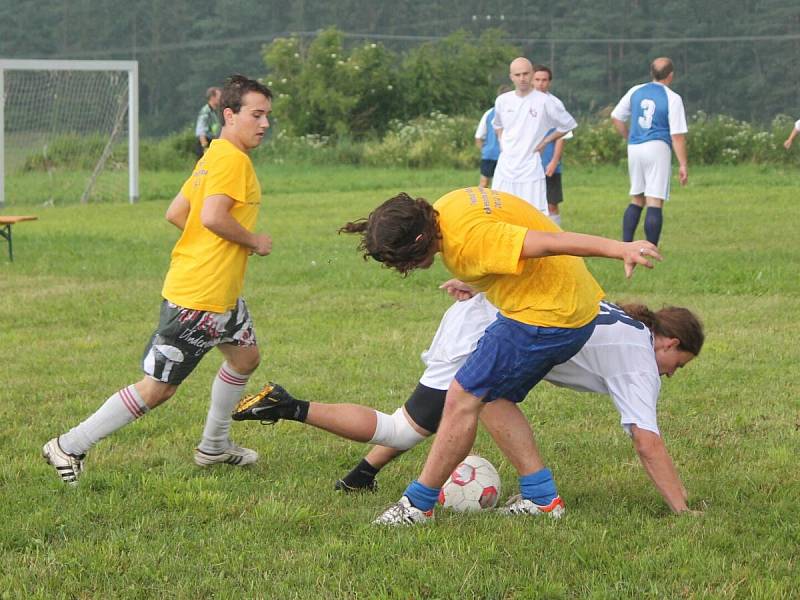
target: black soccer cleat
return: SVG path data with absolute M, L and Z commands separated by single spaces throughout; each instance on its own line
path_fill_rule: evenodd
M 264 424 L 273 424 L 282 419 L 291 419 L 298 412 L 298 401 L 280 385 L 271 382 L 264 386 L 262 390 L 255 394 L 244 396 L 237 404 L 232 414 L 232 419 L 237 421 L 248 420 L 257 420 Z
M 334 485 L 334 490 L 346 493 L 371 492 L 376 492 L 378 487 L 377 481 L 375 479 L 371 479 L 368 483 L 358 484 L 349 484 L 344 481 L 344 479 L 338 479 Z

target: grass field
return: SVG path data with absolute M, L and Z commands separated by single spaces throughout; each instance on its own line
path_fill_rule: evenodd
M 233 425 L 236 442 L 259 450 L 263 459 L 251 468 L 199 470 L 190 460 L 204 421 L 209 386 L 220 360 L 212 353 L 168 404 L 97 445 L 78 488 L 68 490 L 39 456 L 42 443 L 90 414 L 111 393 L 138 378 L 140 353 L 156 322 L 161 282 L 177 232 L 161 217 L 185 173 L 144 174 L 142 188 L 164 190 L 163 199 L 139 203 L 6 208 L 37 214 L 41 220 L 15 228 L 15 263 L 0 260 L 0 598 L 792 598 L 800 594 L 800 470 L 800 312 L 798 172 L 722 166 L 692 170 L 690 187 L 675 190 L 666 210 L 662 249 L 666 260 L 653 271 L 640 270 L 627 282 L 620 263 L 594 260 L 589 265 L 612 300 L 683 304 L 703 316 L 708 340 L 701 356 L 662 387 L 660 426 L 700 517 L 672 517 L 640 466 L 609 399 L 541 385 L 522 403 L 569 510 L 560 522 L 439 513 L 433 526 L 404 530 L 377 530 L 369 521 L 419 473 L 428 445 L 411 452 L 381 474 L 378 494 L 347 498 L 332 491 L 332 482 L 357 462 L 366 448 L 295 423 Z M 354 239 L 336 235 L 336 229 L 400 190 L 431 198 L 476 179 L 477 173 L 448 171 L 414 172 L 282 165 L 261 172 L 265 196 L 260 223 L 274 238 L 274 254 L 250 261 L 246 293 L 263 349 L 263 361 L 250 386 L 274 378 L 299 396 L 326 401 L 356 401 L 391 411 L 406 399 L 422 370 L 419 358 L 449 301 L 436 287 L 447 276 L 441 264 L 404 279 L 358 256 Z M 626 200 L 626 174 L 620 168 L 576 169 L 565 172 L 564 225 L 570 229 L 616 237 Z M 497 465 L 503 481 L 502 499 L 516 491 L 516 476 L 482 431 L 474 449 Z

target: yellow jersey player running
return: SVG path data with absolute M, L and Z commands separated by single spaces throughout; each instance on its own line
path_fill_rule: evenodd
M 416 268 L 429 268 L 439 252 L 445 265 L 458 279 L 481 292 L 500 310 L 497 319 L 487 329 L 475 350 L 459 370 L 448 390 L 439 430 L 420 477 L 409 485 L 400 501 L 379 515 L 376 524 L 409 525 L 430 520 L 442 484 L 473 446 L 479 414 L 485 404 L 498 399 L 519 403 L 551 368 L 570 359 L 591 336 L 603 292 L 579 257 L 594 256 L 622 259 L 629 277 L 637 263 L 651 268 L 650 258 L 661 259 L 656 247 L 648 242 L 619 242 L 595 236 L 563 232 L 532 205 L 510 194 L 481 188 L 467 188 L 448 193 L 433 205 L 402 193 L 379 206 L 368 218 L 345 225 L 343 232 L 362 234 L 361 249 L 370 257 L 405 274 Z M 559 517 L 565 505 L 558 495 L 551 471 L 544 466 L 526 419 L 510 418 L 495 440 L 519 472 L 521 497 L 505 509 L 512 514 L 548 514 Z
M 240 296 L 249 254 L 265 256 L 271 252 L 272 240 L 268 234 L 254 232 L 261 201 L 261 189 L 248 153 L 260 144 L 269 125 L 272 93 L 266 86 L 236 74 L 228 80 L 222 92 L 221 105 L 224 122 L 220 138 L 214 140 L 168 208 L 165 218 L 183 231 L 172 252 L 171 262 L 162 291 L 163 299 L 158 326 L 145 350 L 143 361 L 144 378 L 112 394 L 97 411 L 75 427 L 46 443 L 42 453 L 64 482 L 75 485 L 82 472 L 85 454 L 95 443 L 168 400 L 211 348 L 218 347 L 225 359 L 212 384 L 210 406 L 201 442 L 195 450 L 194 459 L 199 466 L 218 464 L 245 465 L 256 461 L 259 455 L 253 450 L 236 446 L 228 437 L 232 411 L 260 360 L 255 334 L 246 304 Z

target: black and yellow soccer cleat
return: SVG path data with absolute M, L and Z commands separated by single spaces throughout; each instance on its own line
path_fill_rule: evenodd
M 232 418 L 237 421 L 250 420 L 257 420 L 264 424 L 273 424 L 282 419 L 290 419 L 295 420 L 300 410 L 299 402 L 287 391 L 280 385 L 270 382 L 255 394 L 244 396 L 237 404 L 232 414 Z

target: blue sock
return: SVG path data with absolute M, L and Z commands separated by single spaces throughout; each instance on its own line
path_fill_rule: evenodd
M 521 494 L 523 498 L 531 500 L 538 505 L 547 505 L 558 495 L 552 473 L 547 467 L 541 470 L 531 474 L 519 477 L 519 482 Z
M 642 207 L 632 203 L 628 205 L 628 206 L 623 216 L 623 233 L 622 240 L 625 242 L 633 241 L 636 229 L 638 225 L 642 211 Z
M 440 488 L 431 488 L 422 484 L 418 480 L 414 480 L 407 488 L 403 495 L 407 496 L 413 506 L 421 510 L 426 512 L 433 509 L 438 500 Z
M 652 206 L 647 208 L 644 225 L 644 229 L 647 240 L 657 246 L 660 238 L 663 221 L 662 208 L 654 207 Z

